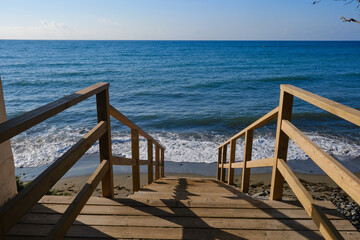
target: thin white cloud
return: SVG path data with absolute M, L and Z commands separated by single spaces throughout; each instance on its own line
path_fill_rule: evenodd
M 75 29 L 66 25 L 62 23 L 58 23 L 53 21 L 41 21 L 39 25 L 25 26 L 5 26 L 0 25 L 0 38 L 7 39 L 36 39 L 67 38 L 67 36 L 75 31 Z
M 113 21 L 109 19 L 103 18 L 98 18 L 97 21 L 101 23 L 109 25 L 120 26 L 121 24 L 119 22 Z
M 53 21 L 51 22 L 41 21 L 41 26 L 44 31 L 47 31 L 56 33 L 60 33 L 67 32 L 72 30 L 71 28 L 62 23 L 58 23 Z

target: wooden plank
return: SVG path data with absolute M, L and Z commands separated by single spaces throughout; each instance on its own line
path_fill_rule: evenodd
M 287 165 L 282 159 L 278 159 L 278 168 L 280 172 L 285 179 L 287 183 L 288 183 L 292 190 L 299 200 L 304 207 L 305 210 L 309 213 L 311 213 L 312 206 L 313 200 L 311 196 L 304 187 Z
M 113 165 L 125 165 L 136 166 L 138 164 L 141 165 L 149 165 L 149 160 L 142 160 L 140 159 L 137 163 L 136 159 L 130 158 L 121 157 L 117 156 L 113 156 Z
M 247 168 L 251 168 L 268 167 L 272 167 L 274 163 L 274 162 L 273 158 L 266 158 L 264 159 L 252 160 L 247 162 L 246 164 Z M 232 163 L 232 168 L 242 168 L 244 167 L 244 163 L 242 162 L 234 162 L 236 163 Z M 228 168 L 228 166 L 229 165 L 225 164 L 225 168 Z
M 169 186 L 165 185 L 167 186 L 151 187 L 146 187 L 140 188 L 139 193 L 147 193 L 152 192 L 152 193 L 156 192 L 179 193 L 185 192 L 188 193 L 192 193 L 200 195 L 206 193 L 219 193 L 217 194 L 226 193 L 231 193 L 230 191 L 224 188 L 219 188 L 214 185 L 210 189 L 210 185 L 209 187 L 204 187 L 198 186 L 192 187 L 184 186 L 186 187 L 178 186 Z M 242 194 L 238 191 L 233 191 L 240 194 Z
M 247 162 L 247 168 L 251 168 L 264 167 L 272 167 L 274 162 L 273 158 L 267 158 L 263 159 L 254 160 Z
M 176 208 L 180 207 L 219 208 L 228 208 L 232 209 L 245 208 L 253 208 L 266 209 L 270 208 L 293 209 L 301 209 L 299 202 L 289 201 L 261 201 L 253 199 L 249 197 L 245 199 L 243 198 L 234 198 L 230 199 L 222 198 L 213 198 L 193 200 L 178 200 L 172 199 L 166 200 L 166 204 L 160 199 L 136 199 L 136 200 L 128 198 L 115 199 L 111 199 L 96 197 L 91 197 L 87 203 L 87 205 L 92 205 L 99 206 L 97 205 L 114 206 L 131 206 L 135 207 L 140 206 L 165 207 L 169 207 Z M 38 202 L 41 203 L 68 204 L 72 202 L 75 197 L 67 196 L 45 196 Z
M 246 131 L 250 130 L 254 130 L 264 125 L 274 119 L 277 118 L 279 108 L 277 107 L 271 111 L 263 116 L 247 127 L 238 133 L 236 134 L 225 142 L 217 147 L 218 148 L 220 148 L 226 145 L 231 144 L 229 143 L 233 140 L 236 140 L 245 135 Z
M 93 192 L 99 184 L 100 182 L 108 171 L 110 167 L 110 160 L 103 160 L 82 189 L 77 195 L 73 201 L 59 219 L 56 223 L 54 227 L 50 232 L 48 236 L 49 239 L 59 239 L 63 238 L 70 227 L 78 216 Z
M 139 165 L 149 165 L 149 160 L 139 160 Z
M 244 156 L 243 167 L 242 178 L 241 191 L 245 193 L 249 192 L 248 191 L 250 179 L 250 168 L 247 167 L 248 162 L 251 161 L 252 153 L 253 136 L 253 132 L 252 130 L 248 130 L 245 135 L 245 139 Z
M 227 155 L 227 145 L 224 145 L 222 148 L 222 162 L 221 177 L 221 181 L 224 182 L 226 181 L 226 169 L 225 167 Z
M 190 217 L 192 216 L 205 217 L 228 218 L 264 218 L 295 219 L 311 219 L 307 213 L 302 209 L 270 209 L 272 208 L 264 209 L 245 208 L 243 209 L 221 208 L 195 208 L 180 207 L 176 209 L 176 216 L 186 216 Z M 174 212 L 172 207 L 165 207 L 137 206 L 139 207 L 123 206 L 92 205 L 86 204 L 79 214 L 86 215 L 106 215 L 129 216 L 174 216 Z M 31 209 L 30 213 L 52 214 L 56 213 L 60 214 L 64 213 L 68 206 L 68 204 L 37 204 Z M 329 219 L 344 219 L 340 212 L 334 209 L 328 209 L 324 211 Z
M 148 170 L 148 184 L 151 184 L 153 181 L 153 145 L 152 140 L 147 140 L 148 144 L 148 157 L 149 161 Z
M 296 176 L 290 169 L 287 165 L 284 160 L 278 158 L 278 168 L 281 173 L 303 206 L 306 211 L 312 219 L 319 230 L 326 239 L 343 239 L 342 237 L 334 225 L 327 218 L 321 211 L 319 207 L 314 207 L 314 201 L 311 196 L 303 186 Z
M 4 206 L 0 208 L 0 233 L 5 233 L 14 224 L 33 206 L 43 197 L 46 193 L 77 161 L 106 131 L 107 125 L 105 122 L 100 122 L 89 132 L 63 155 L 59 158 L 44 171 L 23 190 L 11 200 L 7 202 Z
M 291 123 L 288 121 L 284 121 L 282 125 L 282 130 L 304 151 L 316 164 L 348 194 L 355 201 L 360 205 L 360 180 L 357 176 L 352 173 L 317 145 L 308 137 L 304 134 Z
M 293 101 L 293 96 L 281 90 L 279 104 L 279 111 L 276 132 L 275 152 L 271 183 L 270 198 L 272 200 L 280 200 L 282 199 L 284 179 L 283 177 L 277 168 L 277 162 L 279 158 L 280 158 L 286 161 L 288 148 L 288 142 L 289 138 L 281 129 L 281 125 L 283 120 L 287 120 L 291 121 Z
M 137 129 L 131 129 L 131 142 L 132 158 L 135 159 L 136 163 L 136 165 L 133 165 L 132 168 L 132 172 L 133 188 L 133 192 L 135 192 L 139 190 L 140 186 L 140 172 L 139 159 L 140 155 L 139 150 L 139 130 Z
M 160 149 L 161 151 L 161 173 L 160 177 L 162 178 L 165 177 L 165 173 L 164 175 L 165 170 L 164 161 L 165 163 L 164 158 L 165 160 L 164 155 L 164 151 L 165 151 L 164 149 Z
M 230 144 L 230 150 L 229 163 L 228 178 L 228 182 L 226 182 L 230 185 L 234 185 L 234 170 L 231 166 L 235 161 L 236 144 L 236 140 L 232 140 Z
M 155 169 L 155 180 L 158 180 L 160 177 L 159 169 L 160 159 L 160 149 L 158 145 L 156 145 L 155 148 L 155 160 L 156 164 Z
M 112 156 L 113 161 L 113 165 L 127 165 L 136 166 L 136 164 L 137 164 L 135 159 L 122 157 L 116 156 Z
M 205 198 L 232 197 L 238 197 L 236 193 L 229 192 L 200 192 L 188 191 L 184 190 L 186 191 L 176 191 L 172 192 L 166 191 L 143 191 L 137 192 L 129 197 L 134 199 L 138 197 L 143 198 L 143 197 L 150 198 L 155 198 L 168 199 L 180 197 L 180 198 L 186 196 L 186 197 L 190 195 L 197 195 L 192 198 Z
M 101 92 L 96 94 L 97 112 L 97 118 L 99 123 L 103 121 L 107 124 L 107 128 L 105 133 L 99 139 L 99 149 L 100 163 L 105 160 L 110 162 L 110 166 L 107 172 L 104 176 L 102 180 L 102 193 L 103 197 L 114 197 L 113 171 L 112 165 L 112 153 L 111 130 L 110 123 L 109 102 L 109 89 L 107 88 Z
M 281 85 L 281 89 L 297 97 L 318 107 L 327 111 L 356 125 L 360 126 L 360 111 L 328 99 L 315 94 L 296 87 L 291 85 Z
M 236 162 L 231 164 L 233 165 L 230 167 L 235 168 L 243 168 L 244 165 L 243 162 Z M 226 165 L 223 167 L 228 168 L 229 167 L 228 164 L 224 164 Z
M 110 84 L 106 83 L 97 83 L 97 84 L 76 92 L 72 94 L 57 100 L 48 104 L 9 120 L 0 124 L 0 143 L 1 143 L 13 137 L 37 124 L 78 103 L 108 88 Z
M 166 149 L 166 148 L 153 138 L 147 133 L 133 122 L 124 115 L 117 110 L 116 108 L 111 105 L 110 106 L 110 112 L 111 116 L 112 116 L 119 121 L 130 128 L 131 129 L 137 129 L 139 130 L 139 134 L 146 138 L 147 139 L 152 141 L 153 143 L 161 148 Z
M 18 193 L 17 190 L 15 174 L 15 166 L 14 161 L 11 144 L 10 139 L 0 144 L 0 190 L 1 188 L 0 195 L 0 207 L 7 201 L 12 198 Z M 1 79 L 0 75 L 0 123 L 5 122 L 7 119 L 6 109 L 5 104 L 3 91 Z M 0 238 L 1 240 L 1 235 Z
M 310 230 L 317 230 L 317 227 L 312 220 L 306 219 L 260 219 L 224 218 L 200 218 L 196 216 L 190 217 L 182 217 L 172 216 L 168 217 L 144 216 L 125 216 L 103 215 L 79 215 L 73 225 L 107 226 L 105 225 L 116 226 L 153 227 L 163 227 L 198 228 L 208 229 L 213 228 L 232 229 L 265 230 L 289 230 L 293 231 Z M 34 223 L 39 224 L 53 224 L 57 222 L 61 215 L 59 214 L 27 214 L 20 222 L 30 224 Z M 346 220 L 332 220 L 335 226 L 343 230 L 352 231 L 356 229 Z
M 195 240 L 202 239 L 252 239 L 261 240 L 265 239 L 272 240 L 287 240 L 291 239 L 308 240 L 308 239 L 319 240 L 324 238 L 316 231 L 311 231 L 307 230 L 303 231 L 266 230 L 249 230 L 227 229 L 213 228 L 215 229 L 203 229 L 191 228 L 187 229 L 183 228 L 168 228 L 160 227 L 156 228 L 142 227 L 131 227 L 109 226 L 72 226 L 67 234 L 65 239 L 77 239 L 82 237 L 87 238 L 116 239 L 130 239 L 191 239 Z M 21 239 L 24 235 L 41 236 L 46 236 L 52 225 L 43 225 L 40 229 L 36 229 L 37 226 L 32 224 L 20 224 L 12 232 L 14 238 L 21 236 Z M 357 233 L 353 232 L 343 232 L 344 236 L 351 237 L 347 239 L 356 239 Z M 12 236 L 8 236 L 9 240 Z
M 218 154 L 217 169 L 217 174 L 216 176 L 217 180 L 221 180 L 221 170 L 222 162 L 221 164 L 222 152 L 222 148 L 218 148 Z

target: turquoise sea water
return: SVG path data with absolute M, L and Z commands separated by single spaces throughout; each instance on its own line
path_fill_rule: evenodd
M 360 110 L 360 42 L 232 41 L 17 41 L 0 40 L 0 74 L 2 78 L 8 117 L 13 117 L 86 87 L 101 81 L 110 83 L 110 103 L 144 129 L 157 138 L 167 147 L 166 160 L 179 162 L 216 162 L 216 146 L 278 105 L 280 84 L 291 84 Z M 62 154 L 83 135 L 96 124 L 95 98 L 90 99 L 77 105 L 12 139 L 16 167 L 40 166 L 51 162 Z M 360 129 L 354 125 L 296 99 L 294 106 L 294 124 L 327 151 L 343 162 L 355 161 L 360 158 Z M 271 157 L 273 153 L 275 133 L 275 122 L 255 132 L 253 159 Z M 130 156 L 130 135 L 128 129 L 113 120 L 112 127 L 114 153 Z M 307 160 L 307 156 L 291 143 L 289 155 L 290 160 L 298 161 Z M 237 156 L 242 159 L 243 139 L 238 143 Z M 97 153 L 97 145 L 89 150 L 89 154 Z M 141 140 L 141 148 L 145 150 L 146 142 Z

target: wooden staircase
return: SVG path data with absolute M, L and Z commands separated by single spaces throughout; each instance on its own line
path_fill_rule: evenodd
M 110 239 L 123 239 L 225 239 L 324 239 L 317 227 L 299 202 L 260 200 L 256 200 L 241 192 L 237 189 L 212 179 L 166 177 L 142 188 L 134 194 L 122 199 L 111 199 L 95 197 L 91 197 L 66 234 L 64 239 L 89 239 L 93 238 Z M 7 234 L 7 239 L 36 239 L 46 237 L 72 201 L 74 197 L 56 196 L 44 196 Z M 345 239 L 360 239 L 360 233 L 345 219 L 341 215 L 329 201 L 318 202 L 326 215 Z
M 72 147 L 54 162 L 22 191 L 0 207 L 0 239 L 64 239 L 89 239 L 93 238 L 108 239 L 130 238 L 134 239 L 277 239 L 360 239 L 360 235 L 348 220 L 344 219 L 331 203 L 326 201 L 321 202 L 315 201 L 286 163 L 288 144 L 290 138 L 332 179 L 356 202 L 360 204 L 360 179 L 343 166 L 335 159 L 314 143 L 291 122 L 293 99 L 296 97 L 354 124 L 360 126 L 360 111 L 340 104 L 290 85 L 281 85 L 279 106 L 230 138 L 218 147 L 217 179 L 173 178 L 169 177 L 165 178 L 165 147 L 129 119 L 109 103 L 109 83 L 98 83 L 17 117 L 0 123 L 0 144 L 49 118 L 91 97 L 96 96 L 97 113 L 98 123 Z M 87 151 L 97 140 L 99 144 L 100 160 L 99 165 L 76 197 L 44 196 Z M 277 118 L 275 154 L 267 158 L 251 160 L 253 136 L 256 129 Z M 245 194 L 249 189 L 250 169 L 259 167 L 273 167 L 270 200 L 256 200 Z M 110 115 L 131 129 L 131 158 L 116 156 L 112 152 Z M 134 194 L 124 199 L 114 199 L 113 165 L 131 165 Z M 282 197 L 283 185 L 286 181 L 300 202 L 281 201 Z M 236 159 L 236 140 L 245 136 L 244 157 L 242 162 Z M 140 189 L 140 165 L 147 165 L 148 185 Z M 242 168 L 242 183 L 240 191 L 233 186 L 235 168 Z M 145 138 L 147 142 L 147 159 L 140 159 L 139 137 Z M 101 181 L 103 198 L 90 197 Z

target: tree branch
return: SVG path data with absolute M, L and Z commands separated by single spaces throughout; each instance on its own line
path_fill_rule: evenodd
M 343 19 L 343 22 L 352 22 L 359 23 L 360 25 L 360 21 L 356 20 L 353 18 L 346 19 L 346 18 L 342 16 L 340 19 Z

